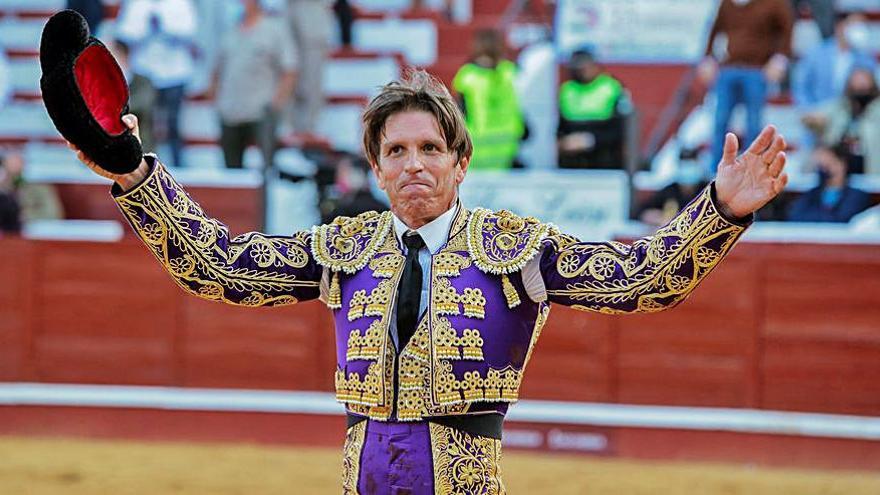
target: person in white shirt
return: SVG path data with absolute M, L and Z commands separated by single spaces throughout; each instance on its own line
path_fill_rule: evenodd
M 194 39 L 197 26 L 197 12 L 191 0 L 127 0 L 123 2 L 117 23 L 117 37 L 131 48 L 131 67 L 134 73 L 145 76 L 157 90 L 156 124 L 164 124 L 165 133 L 155 133 L 157 138 L 164 134 L 171 151 L 170 164 L 181 167 L 182 143 L 179 122 L 180 112 L 187 84 L 193 76 L 195 61 Z

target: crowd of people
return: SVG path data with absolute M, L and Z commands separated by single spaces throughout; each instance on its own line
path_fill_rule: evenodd
M 122 0 L 112 32 L 100 31 L 106 9 L 101 0 L 68 0 L 68 7 L 83 13 L 92 31 L 107 35 L 131 88 L 130 109 L 140 117 L 140 132 L 145 149 L 162 149 L 166 165 L 186 167 L 180 114 L 199 65 L 212 67 L 203 96 L 216 106 L 220 132 L 218 141 L 227 169 L 243 168 L 245 149 L 256 144 L 265 165 L 274 164 L 280 129 L 306 134 L 314 133 L 324 104 L 322 68 L 331 49 L 334 13 L 339 23 L 340 47 L 350 47 L 355 11 L 347 0 Z M 714 94 L 713 130 L 705 148 L 682 149 L 674 182 L 634 210 L 634 218 L 659 226 L 688 201 L 713 174 L 735 106 L 746 107 L 745 142 L 754 139 L 763 124 L 763 111 L 769 94 L 788 91 L 803 124 L 798 146 L 813 151 L 807 171 L 819 178 L 817 186 L 773 215 L 774 219 L 844 222 L 869 205 L 869 196 L 849 185 L 851 174 L 880 174 L 880 100 L 876 79 L 877 61 L 870 49 L 866 16 L 857 12 L 834 12 L 831 0 L 721 0 L 710 29 L 703 59 L 695 67 L 697 78 Z M 558 88 L 556 142 L 559 169 L 623 169 L 627 120 L 635 110 L 629 90 L 605 68 L 593 48 L 585 45 L 564 56 L 564 78 Z M 504 170 L 523 166 L 518 157 L 522 144 L 532 135 L 515 87 L 518 71 L 502 31 L 484 28 L 474 34 L 472 54 L 450 83 L 476 147 L 471 164 L 472 170 Z M 363 158 L 346 154 L 337 160 L 338 176 L 335 183 L 346 206 L 377 203 L 364 199 L 369 190 L 357 179 L 346 197 L 346 177 L 359 177 L 364 167 L 349 166 Z M 797 59 L 792 49 L 794 19 L 809 11 L 823 39 Z M 20 210 L 8 178 L 0 191 L 0 208 L 5 216 Z M 214 29 L 215 50 L 209 55 L 198 41 L 209 19 Z M 439 2 L 450 17 L 453 1 Z M 0 69 L 0 105 L 5 93 Z

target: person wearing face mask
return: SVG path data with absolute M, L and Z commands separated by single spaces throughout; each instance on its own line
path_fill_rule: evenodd
M 675 181 L 658 191 L 647 201 L 641 207 L 637 217 L 641 221 L 652 226 L 658 226 L 663 225 L 673 218 L 678 211 L 698 194 L 708 183 L 706 179 L 706 170 L 700 162 L 698 149 L 682 149 L 680 153 L 680 159 Z
M 802 117 L 802 121 L 818 136 L 820 142 L 828 146 L 841 142 L 846 145 L 850 157 L 848 161 L 850 173 L 880 174 L 880 108 L 880 101 L 877 83 L 873 71 L 866 68 L 858 67 L 853 70 L 848 79 L 844 95 L 817 110 Z
M 834 36 L 816 47 L 797 64 L 792 73 L 792 95 L 797 106 L 802 110 L 810 110 L 837 98 L 844 94 L 847 78 L 855 67 L 863 67 L 873 71 L 876 67 L 876 62 L 868 51 L 868 29 L 864 15 L 860 13 L 839 13 L 836 18 Z
M 847 148 L 845 144 L 841 143 L 832 146 L 821 145 L 814 150 L 813 157 L 819 182 L 816 187 L 805 193 L 792 203 L 786 220 L 801 222 L 848 222 L 853 216 L 867 208 L 870 203 L 870 196 L 865 192 L 854 188 L 848 185 Z
M 560 168 L 623 168 L 622 145 L 624 138 L 624 116 L 632 108 L 628 93 L 620 82 L 601 68 L 590 49 L 580 49 L 573 52 L 569 64 L 570 79 L 559 88 L 559 121 L 557 129 L 557 143 Z
M 794 16 L 791 4 L 786 0 L 722 0 L 708 38 L 704 58 L 697 68 L 697 75 L 704 85 L 709 86 L 714 82 L 717 105 L 715 113 L 711 163 L 718 163 L 721 157 L 725 136 L 734 108 L 739 104 L 746 106 L 746 140 L 752 140 L 761 130 L 763 108 L 766 100 L 768 83 L 778 84 L 786 77 L 788 61 L 792 54 L 791 43 Z M 725 54 L 715 60 L 715 40 L 723 35 L 727 38 Z

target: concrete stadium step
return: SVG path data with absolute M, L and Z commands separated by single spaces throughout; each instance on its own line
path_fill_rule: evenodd
M 41 35 L 45 20 L 39 19 L 26 19 L 10 17 L 4 17 L 0 19 L 0 46 L 9 51 L 38 51 Z
M 353 44 L 358 50 L 388 54 L 402 54 L 408 64 L 418 66 L 427 66 L 432 64 L 437 60 L 438 44 L 438 32 L 436 23 L 427 19 L 402 19 L 393 17 L 380 19 L 360 19 L 355 21 L 353 25 Z
M 0 12 L 16 15 L 16 14 L 32 12 L 43 12 L 47 13 L 56 11 L 65 8 L 66 4 L 66 0 L 3 0 L 0 4 Z
M 51 143 L 60 143 L 62 139 L 52 123 L 41 101 L 15 101 L 0 110 L 0 143 L 11 144 L 20 144 L 33 140 Z M 326 106 L 318 122 L 317 132 L 328 140 L 334 148 L 352 151 L 358 151 L 360 144 L 360 120 L 362 105 L 358 103 L 341 103 Z M 189 144 L 212 144 L 216 142 L 220 133 L 219 118 L 212 102 L 186 102 L 181 113 L 181 128 L 185 141 Z
M 31 142 L 24 146 L 22 150 L 28 169 L 29 177 L 38 177 L 41 181 L 50 182 L 59 181 L 79 177 L 79 168 L 82 167 L 74 153 L 62 144 Z M 183 153 L 187 168 L 198 169 L 224 169 L 222 149 L 216 145 L 192 145 L 184 148 Z M 299 150 L 292 148 L 283 148 L 276 155 L 276 164 L 289 173 L 304 176 L 312 176 L 316 171 L 315 164 L 306 158 Z M 244 162 L 245 169 L 261 169 L 263 164 L 259 150 L 255 147 L 250 147 L 245 151 Z

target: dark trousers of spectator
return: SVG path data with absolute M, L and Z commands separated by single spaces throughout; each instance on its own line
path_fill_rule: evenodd
M 334 4 L 334 11 L 337 17 L 340 33 L 340 38 L 341 44 L 345 47 L 349 47 L 352 42 L 352 28 L 354 17 L 354 13 L 350 3 L 346 0 L 336 0 Z
M 239 123 L 233 123 L 222 122 L 220 143 L 222 148 L 226 167 L 232 169 L 239 169 L 243 167 L 244 152 L 249 145 L 256 144 L 259 148 L 263 158 L 264 168 L 274 164 L 274 156 L 276 149 L 276 141 L 275 134 L 278 117 L 275 111 L 267 111 L 263 119 L 258 121 Z
M 715 87 L 717 102 L 713 138 L 713 157 L 712 166 L 714 170 L 722 156 L 724 140 L 733 111 L 737 104 L 744 104 L 746 108 L 747 119 L 745 143 L 751 143 L 760 132 L 762 123 L 762 114 L 767 92 L 767 84 L 761 68 L 739 67 L 722 67 L 719 72 Z
M 155 152 L 154 127 L 154 109 L 156 105 L 157 96 L 157 92 L 148 78 L 138 74 L 134 74 L 129 82 L 129 90 L 130 94 L 129 103 L 129 111 L 137 116 L 140 137 L 143 149 L 147 152 Z
M 102 0 L 67 0 L 66 8 L 73 10 L 81 14 L 86 20 L 92 34 L 95 35 L 104 17 L 104 6 Z
M 183 166 L 182 159 L 182 140 L 180 132 L 180 114 L 183 101 L 185 94 L 185 89 L 184 85 L 180 85 L 167 88 L 157 89 L 157 99 L 156 118 L 160 120 L 156 123 L 163 125 L 163 133 L 154 133 L 154 137 L 158 141 L 164 141 L 168 143 L 171 153 L 171 165 L 176 166 Z M 164 139 L 159 138 L 160 134 Z

